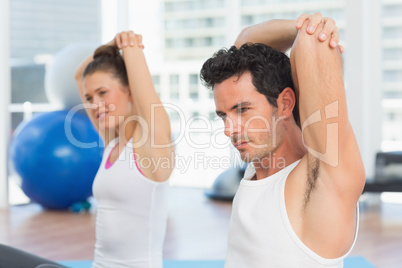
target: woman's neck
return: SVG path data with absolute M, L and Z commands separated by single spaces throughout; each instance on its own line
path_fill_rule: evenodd
M 137 122 L 133 120 L 130 120 L 130 121 L 126 123 L 126 122 L 121 123 L 118 128 L 115 132 L 117 138 L 118 137 L 119 138 L 119 142 L 122 143 L 122 141 L 125 145 L 133 136 L 134 131 L 137 125 Z

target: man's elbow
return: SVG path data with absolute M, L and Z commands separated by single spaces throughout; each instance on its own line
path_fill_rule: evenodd
M 247 40 L 248 32 L 250 27 L 247 27 L 243 29 L 240 33 L 235 41 L 234 45 L 238 48 L 239 48 L 244 44 L 248 42 Z

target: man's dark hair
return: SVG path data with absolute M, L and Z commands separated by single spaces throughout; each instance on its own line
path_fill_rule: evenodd
M 267 45 L 258 43 L 255 44 L 247 43 L 238 48 L 233 46 L 229 49 L 222 49 L 216 52 L 213 57 L 207 60 L 202 67 L 200 76 L 204 85 L 213 90 L 215 84 L 220 83 L 229 78 L 235 75 L 239 77 L 246 72 L 250 72 L 252 76 L 252 80 L 253 84 L 259 93 L 265 95 L 268 101 L 273 107 L 277 107 L 277 99 L 279 95 L 287 86 L 294 90 L 294 86 L 291 71 L 290 59 L 287 55 Z M 300 127 L 300 119 L 297 104 L 293 110 L 293 116 L 297 125 Z

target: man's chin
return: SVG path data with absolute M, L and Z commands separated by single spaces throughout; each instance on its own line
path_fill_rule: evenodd
M 253 154 L 249 152 L 244 151 L 242 152 L 239 151 L 240 155 L 240 159 L 241 158 L 243 162 L 249 163 L 254 162 L 262 162 L 264 158 L 271 159 L 271 156 L 261 156 L 257 154 Z
M 241 157 L 242 161 L 248 163 L 253 162 L 253 157 L 249 154 L 251 153 L 244 151 L 246 150 L 239 151 L 241 150 L 238 150 L 240 154 L 240 159 Z

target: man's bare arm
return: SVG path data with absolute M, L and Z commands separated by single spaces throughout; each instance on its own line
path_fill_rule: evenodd
M 303 139 L 308 151 L 307 159 L 308 163 L 307 191 L 313 192 L 318 179 L 322 185 L 321 189 L 328 189 L 340 197 L 349 207 L 356 204 L 364 186 L 365 178 L 364 168 L 357 143 L 348 116 L 342 66 L 342 58 L 339 48 L 331 48 L 328 40 L 320 42 L 317 37 L 324 24 L 320 24 L 313 35 L 307 34 L 307 24 L 305 23 L 300 30 L 292 48 L 291 57 L 292 72 L 299 103 L 300 116 L 303 134 Z
M 313 14 L 315 15 L 304 14 L 298 17 L 297 20 L 281 20 L 279 19 L 266 21 L 261 23 L 244 28 L 235 41 L 235 46 L 239 48 L 243 44 L 248 42 L 253 43 L 262 43 L 270 46 L 284 52 L 291 48 L 295 40 L 297 34 L 297 30 L 307 21 L 309 29 L 307 32 L 311 34 L 315 33 L 317 26 L 321 23 L 322 17 L 320 13 Z M 322 42 L 329 39 L 329 45 L 332 47 L 339 47 L 342 53 L 344 49 L 339 43 L 339 35 L 335 23 L 336 22 L 329 18 L 324 18 L 325 22 L 324 27 L 320 31 L 317 39 Z
M 239 35 L 235 42 L 235 46 L 239 48 L 243 44 L 248 42 L 255 43 L 261 43 L 266 44 L 279 50 L 283 52 L 287 51 L 292 45 L 296 37 L 297 31 L 296 26 L 296 20 L 269 20 L 271 21 L 266 21 L 259 24 L 244 28 Z

